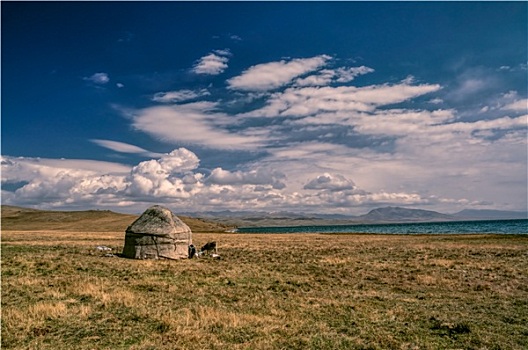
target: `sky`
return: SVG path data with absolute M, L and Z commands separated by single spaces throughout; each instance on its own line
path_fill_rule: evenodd
M 376 207 L 396 206 L 452 213 L 465 209 L 527 210 L 528 2 L 90 2 L 1 2 L 1 152 L 2 204 L 61 210 L 101 209 L 137 213 L 154 204 L 166 205 L 177 213 L 230 210 L 361 215 Z

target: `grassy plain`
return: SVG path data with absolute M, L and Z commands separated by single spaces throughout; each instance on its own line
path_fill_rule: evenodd
M 218 241 L 221 261 L 207 258 L 177 261 L 141 261 L 105 256 L 94 247 L 105 244 L 120 253 L 123 244 L 124 232 L 4 231 L 2 235 L 2 349 L 408 349 L 528 349 L 528 236 L 462 235 L 442 236 L 324 235 L 256 235 L 216 233 L 194 233 L 194 242 L 198 246 L 210 240 Z

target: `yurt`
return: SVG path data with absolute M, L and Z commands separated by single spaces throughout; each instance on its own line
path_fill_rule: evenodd
M 148 209 L 126 229 L 125 240 L 125 244 L 122 255 L 127 258 L 144 259 L 179 259 L 188 257 L 188 248 L 192 243 L 192 234 L 191 229 L 167 208 L 158 205 L 154 205 Z

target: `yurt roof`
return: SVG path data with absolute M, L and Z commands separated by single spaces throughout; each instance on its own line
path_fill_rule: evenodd
M 154 235 L 164 236 L 181 233 L 190 232 L 190 228 L 167 208 L 159 205 L 154 205 L 148 209 L 126 229 L 126 233 L 132 233 Z

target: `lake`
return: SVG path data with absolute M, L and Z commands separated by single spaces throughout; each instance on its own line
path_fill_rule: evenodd
M 528 219 L 521 219 L 517 220 L 497 220 L 475 221 L 436 222 L 420 223 L 400 223 L 337 225 L 317 226 L 272 227 L 244 227 L 238 228 L 236 232 L 241 233 L 349 233 L 390 234 L 468 234 L 472 233 L 485 234 L 528 234 Z

